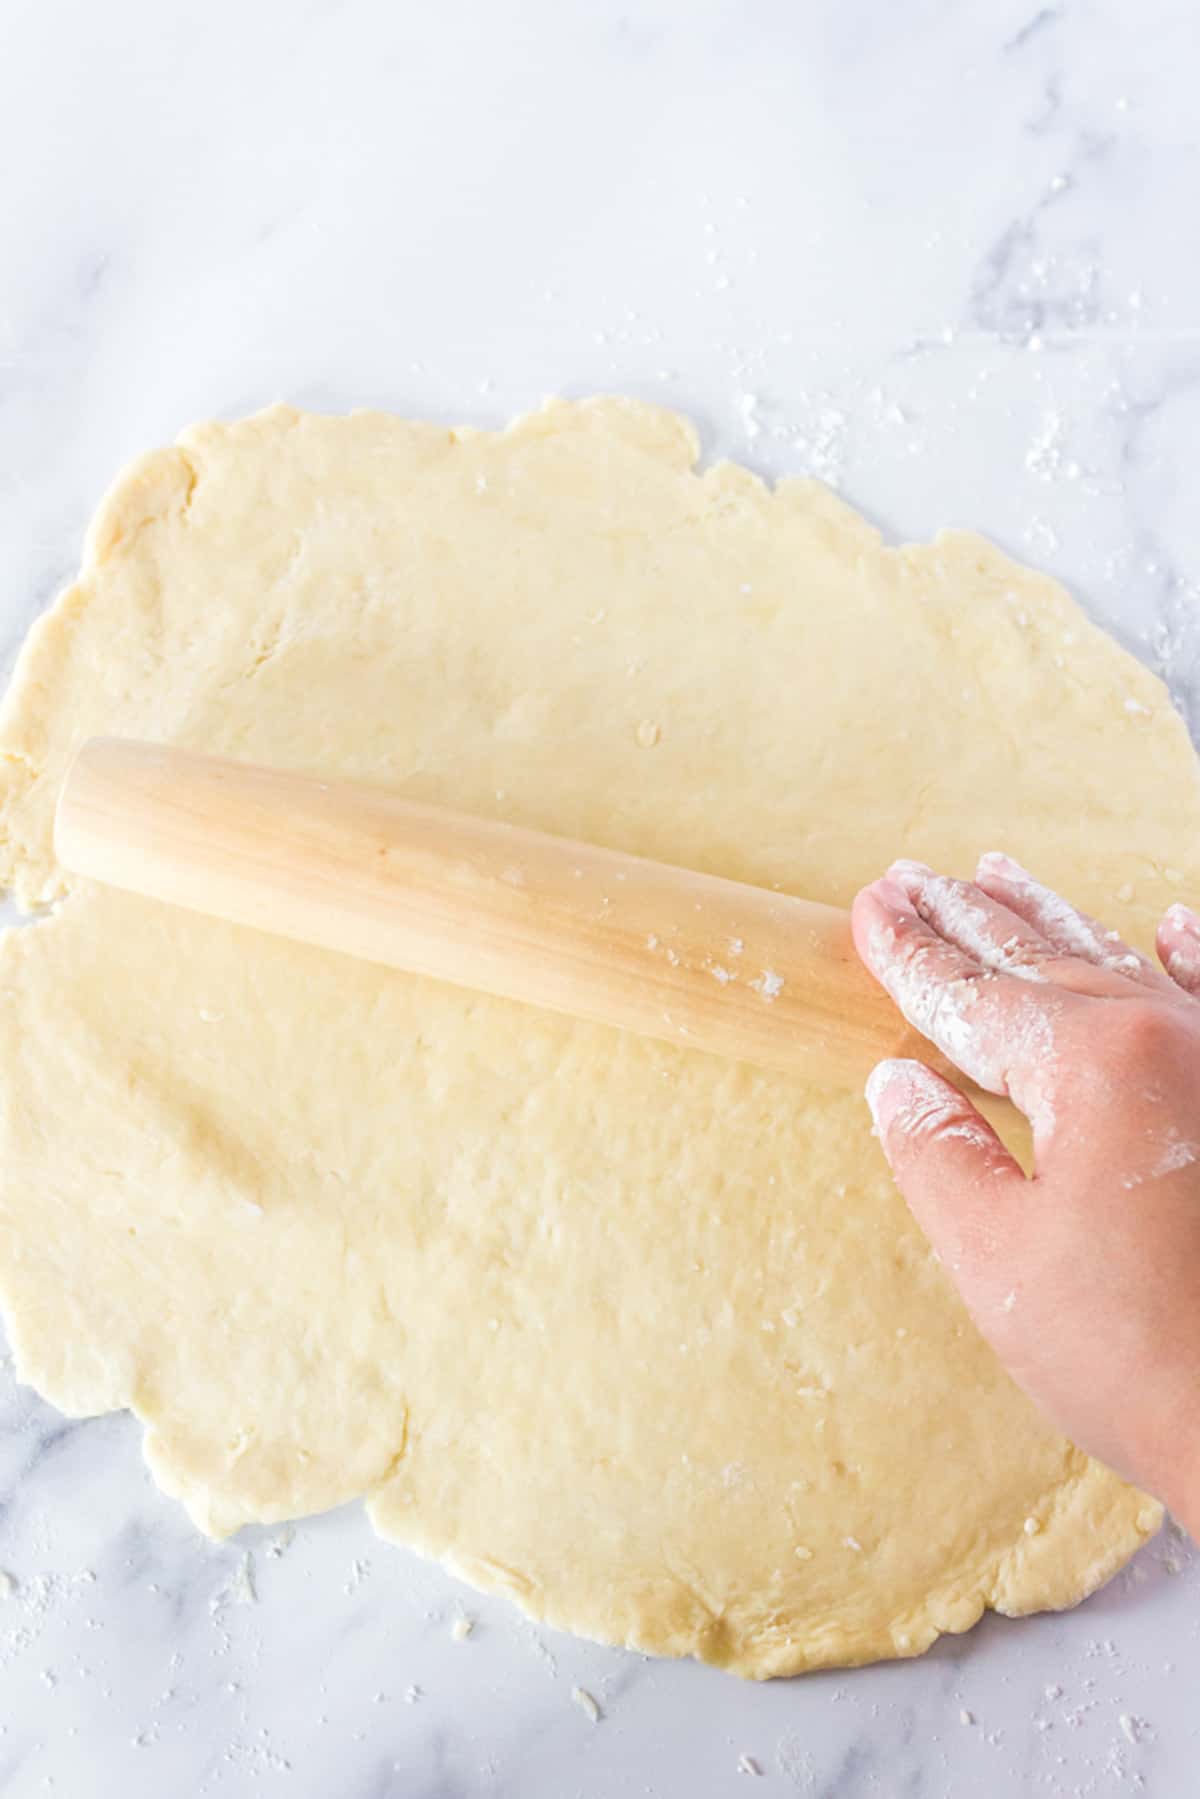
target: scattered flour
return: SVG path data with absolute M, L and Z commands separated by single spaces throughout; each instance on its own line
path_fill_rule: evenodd
M 366 1576 L 370 1571 L 370 1561 L 366 1558 L 355 1558 L 352 1563 L 350 1575 L 343 1587 L 343 1592 L 347 1595 L 354 1593 L 361 1585 Z
M 1151 1178 L 1156 1178 L 1181 1169 L 1200 1160 L 1200 1145 L 1194 1142 L 1180 1139 L 1172 1132 L 1172 1139 L 1151 1171 Z
M 1064 954 L 1077 956 L 1114 972 L 1130 974 L 1144 966 L 1144 960 L 1124 944 L 1117 933 L 1108 931 L 1053 891 L 1034 879 L 1024 868 L 1002 852 L 989 852 L 980 858 L 980 870 L 1006 883 L 1021 901 L 1023 909 L 1032 914 L 1036 927 L 1051 945 Z
M 1053 1128 L 1054 1114 L 1047 1093 L 1055 1064 L 1054 1012 L 1049 1002 L 1019 1006 L 983 1004 L 998 974 L 970 965 L 959 975 L 947 973 L 946 962 L 935 942 L 902 923 L 897 927 L 876 924 L 867 945 L 870 964 L 909 1022 L 981 1086 L 994 1093 L 1008 1093 L 1032 1119 L 1036 1131 L 1043 1134 Z
M 1036 982 L 1045 981 L 1045 974 L 1036 964 L 1036 942 L 1011 934 L 999 939 L 996 918 L 973 897 L 970 884 L 935 873 L 916 863 L 902 861 L 894 864 L 892 872 L 899 875 L 906 884 L 917 912 L 951 943 L 975 958 L 983 968 Z
M 209 1613 L 215 1617 L 228 1605 L 255 1605 L 258 1599 L 253 1556 L 251 1552 L 245 1552 L 233 1572 L 226 1581 L 209 1599 Z
M 931 1070 L 922 1063 L 905 1059 L 892 1059 L 880 1063 L 872 1071 L 866 1086 L 866 1097 L 873 1118 L 878 1121 L 883 1092 L 894 1083 L 903 1083 L 901 1096 L 891 1122 L 893 1127 L 909 1135 L 927 1135 L 966 1141 L 981 1149 L 993 1147 L 993 1135 L 983 1120 L 965 1107 L 966 1103 Z
M 759 415 L 760 400 L 758 396 L 751 392 L 744 392 L 739 398 L 739 411 L 741 418 L 742 428 L 747 440 L 752 441 L 760 436 L 762 429 L 762 421 Z

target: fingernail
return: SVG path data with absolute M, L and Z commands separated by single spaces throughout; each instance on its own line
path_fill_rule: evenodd
M 894 881 L 907 896 L 911 897 L 921 892 L 934 872 L 928 865 L 916 860 L 901 857 L 893 862 L 888 871 L 888 877 Z
M 980 856 L 978 864 L 978 873 L 992 873 L 1004 879 L 1019 883 L 1028 883 L 1032 878 L 1026 869 L 1014 859 L 1002 851 L 989 851 Z
M 865 1096 L 877 1129 L 889 1127 L 898 1113 L 920 1096 L 928 1102 L 944 1103 L 944 1086 L 926 1065 L 912 1058 L 886 1058 L 873 1068 L 866 1082 Z
M 887 1089 L 903 1071 L 904 1063 L 899 1059 L 884 1059 L 871 1070 L 865 1085 L 865 1098 L 877 1131 L 885 1126 L 887 1121 L 884 1115 Z M 895 1107 L 888 1107 L 886 1111 L 889 1118 Z
M 912 914 L 911 894 L 890 869 L 889 872 L 874 883 L 874 891 L 885 904 L 896 910 Z

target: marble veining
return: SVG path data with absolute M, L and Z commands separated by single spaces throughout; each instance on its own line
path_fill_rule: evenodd
M 4 255 L 0 260 L 0 653 L 9 661 L 30 621 L 72 573 L 88 515 L 121 462 L 204 414 L 236 414 L 279 397 L 326 409 L 372 404 L 436 418 L 496 424 L 551 392 L 626 391 L 685 408 L 702 423 L 707 453 L 828 479 L 896 538 L 969 524 L 1067 580 L 1095 617 L 1166 676 L 1195 733 L 1200 731 L 1200 537 L 1193 465 L 1200 420 L 1194 9 L 1184 0 L 992 1 L 878 0 L 719 0 L 394 6 L 383 1 L 13 4 L 5 8 L 0 75 Z M 994 1619 L 916 1662 L 759 1687 L 558 1637 L 372 1536 L 358 1509 L 212 1546 L 148 1482 L 132 1420 L 65 1421 L 0 1372 L 0 1793 L 13 1796 L 310 1795 L 343 1799 L 608 1799 L 763 1792 L 857 1799 L 1194 1793 L 1200 1757 L 1195 1692 L 1200 1573 L 1187 1540 L 1170 1531 L 1075 1614 L 1015 1623 Z M 597 1722 L 571 1697 L 577 1685 L 597 1700 Z

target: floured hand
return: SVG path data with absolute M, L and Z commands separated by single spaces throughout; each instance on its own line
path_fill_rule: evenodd
M 984 1090 L 1010 1097 L 1033 1124 L 1036 1172 L 1028 1179 L 969 1098 L 918 1061 L 886 1061 L 874 1069 L 866 1091 L 884 1149 L 903 1194 L 955 1281 L 978 1326 L 1015 1378 L 1073 1441 L 1162 1498 L 1200 1535 L 1200 916 L 1173 906 L 1158 928 L 1159 967 L 1043 886 L 1005 855 L 982 857 L 974 883 L 952 880 L 916 863 L 898 862 L 854 902 L 854 934 L 860 954 L 909 1019 Z

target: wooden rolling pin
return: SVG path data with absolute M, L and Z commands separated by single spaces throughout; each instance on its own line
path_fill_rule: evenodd
M 98 738 L 80 750 L 64 784 L 56 817 L 56 854 L 69 871 L 165 902 L 415 973 L 831 1084 L 858 1087 L 879 1058 L 908 1053 L 942 1065 L 929 1044 L 909 1027 L 854 954 L 847 913 L 822 904 L 489 820 L 419 804 L 369 786 L 334 782 L 138 742 Z

